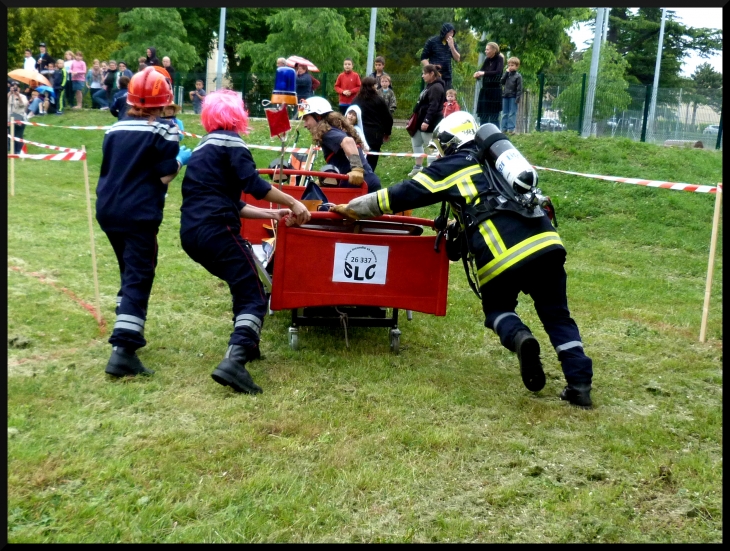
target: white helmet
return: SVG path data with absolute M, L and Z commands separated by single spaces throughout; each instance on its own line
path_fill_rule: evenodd
M 474 139 L 478 127 L 474 119 L 468 112 L 462 111 L 458 111 L 442 119 L 439 124 L 435 127 L 429 146 L 436 148 L 442 157 L 453 153 L 464 144 Z
M 325 115 L 333 111 L 330 103 L 325 98 L 314 96 L 307 99 L 302 99 L 300 103 L 301 107 L 302 117 L 306 115 Z

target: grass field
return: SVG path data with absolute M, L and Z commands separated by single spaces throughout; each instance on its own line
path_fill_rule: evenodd
M 215 383 L 209 375 L 224 354 L 231 329 L 229 288 L 188 258 L 179 245 L 180 176 L 171 184 L 159 237 L 160 256 L 140 358 L 157 372 L 153 377 L 111 381 L 103 373 L 111 349 L 93 317 L 65 291 L 93 305 L 94 291 L 82 163 L 15 161 L 15 197 L 8 196 L 8 541 L 17 542 L 722 542 L 722 231 L 718 242 L 706 343 L 699 340 L 715 196 L 621 184 L 540 171 L 541 188 L 556 203 L 559 231 L 566 246 L 569 302 L 595 370 L 592 412 L 573 408 L 557 398 L 564 382 L 558 361 L 527 297 L 522 297 L 518 311 L 541 343 L 548 382 L 544 390 L 534 394 L 523 388 L 516 359 L 483 324 L 481 306 L 470 290 L 460 263 L 451 266 L 446 317 L 415 313 L 411 322 L 401 318 L 401 354 L 391 354 L 386 328 L 349 328 L 349 349 L 340 328 L 301 328 L 299 351 L 287 347 L 288 310 L 266 318 L 260 347 L 265 358 L 248 366 L 263 395 L 239 395 Z M 711 185 L 723 180 L 720 151 L 668 148 L 618 139 L 583 139 L 565 132 L 513 136 L 515 144 L 532 164 L 573 171 Z M 27 127 L 25 139 L 67 147 L 87 146 L 92 195 L 100 168 L 103 131 Z M 112 326 L 119 273 L 109 242 L 94 221 L 103 318 Z M 54 125 L 102 125 L 114 122 L 109 113 L 85 111 L 32 120 Z M 384 157 L 377 169 L 385 186 L 403 179 L 412 166 L 411 159 Z M 248 143 L 273 146 L 265 122 L 255 122 Z M 385 151 L 410 152 L 407 132 L 397 129 Z M 181 115 L 187 131 L 204 134 L 194 115 Z M 267 167 L 275 152 L 252 150 L 259 166 Z M 430 219 L 438 213 L 436 205 L 413 213 Z M 302 130 L 299 146 L 310 145 L 309 134 Z M 29 145 L 30 153 L 48 152 Z

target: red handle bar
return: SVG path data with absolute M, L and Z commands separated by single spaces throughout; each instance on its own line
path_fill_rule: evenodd
M 382 215 L 368 220 L 388 222 L 402 223 L 425 226 L 433 228 L 435 224 L 433 220 L 408 216 L 390 215 Z M 325 219 L 340 220 L 343 218 L 338 214 L 333 212 L 327 212 L 315 211 L 317 212 L 310 212 L 312 220 L 321 220 Z
M 330 172 L 310 171 L 306 170 L 284 169 L 283 172 L 284 175 L 307 175 L 326 178 L 332 178 L 342 180 L 347 180 L 349 175 Z M 282 171 L 278 169 L 257 169 L 259 174 L 279 175 Z

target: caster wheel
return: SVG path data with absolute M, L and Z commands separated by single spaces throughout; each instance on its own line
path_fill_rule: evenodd
M 291 350 L 298 350 L 298 329 L 294 328 L 289 328 L 289 345 Z
M 390 329 L 390 345 L 391 351 L 395 354 L 399 354 L 400 346 L 400 339 L 401 331 L 397 329 Z

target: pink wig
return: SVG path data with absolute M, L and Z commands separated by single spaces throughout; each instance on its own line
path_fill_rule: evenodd
M 217 130 L 232 130 L 244 134 L 248 134 L 248 122 L 249 118 L 243 102 L 234 90 L 222 89 L 213 92 L 205 96 L 201 116 L 201 121 L 203 126 L 208 133 Z

